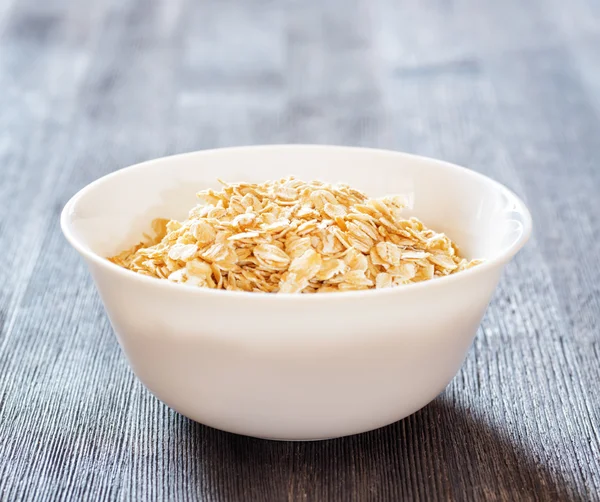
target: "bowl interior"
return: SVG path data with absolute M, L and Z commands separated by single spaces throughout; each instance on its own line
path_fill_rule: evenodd
M 272 146 L 223 149 L 187 154 L 155 160 L 116 172 L 93 183 L 81 191 L 68 203 L 63 214 L 63 225 L 67 233 L 80 247 L 104 257 L 112 255 L 140 241 L 143 233 L 149 232 L 151 220 L 158 217 L 184 219 L 191 207 L 198 203 L 195 193 L 203 188 L 219 188 L 218 178 L 231 182 L 239 181 L 260 182 L 292 175 L 305 180 L 317 179 L 329 182 L 343 182 L 364 191 L 370 196 L 382 196 L 388 194 L 404 194 L 408 202 L 407 215 L 415 215 L 434 230 L 444 232 L 457 243 L 466 257 L 490 259 L 500 255 L 522 238 L 529 229 L 529 215 L 521 201 L 501 185 L 472 171 L 439 161 L 393 152 L 355 148 L 308 146 Z

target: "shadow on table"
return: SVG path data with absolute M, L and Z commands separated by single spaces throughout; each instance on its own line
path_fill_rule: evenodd
M 208 493 L 219 500 L 455 500 L 585 500 L 560 475 L 537 463 L 533 455 L 463 409 L 456 408 L 444 398 L 438 399 L 412 416 L 387 427 L 363 434 L 340 439 L 315 442 L 277 442 L 255 439 L 217 431 L 191 421 L 185 422 L 184 431 L 189 441 L 187 454 L 197 461 L 187 464 L 185 476 L 189 487 L 195 480 L 197 493 Z

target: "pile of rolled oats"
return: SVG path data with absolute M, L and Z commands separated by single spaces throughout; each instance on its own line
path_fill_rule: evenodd
M 404 201 L 398 196 L 371 199 L 361 192 L 344 184 L 332 185 L 317 181 L 306 183 L 291 177 L 262 184 L 241 183 L 225 184 L 221 191 L 207 190 L 197 193 L 203 203 L 192 209 L 187 220 L 182 222 L 159 219 L 153 222 L 154 237 L 109 259 L 116 264 L 138 273 L 189 285 L 220 289 L 259 292 L 311 293 L 384 288 L 423 281 L 455 273 L 478 264 L 478 260 L 468 261 L 460 257 L 457 247 L 447 236 L 427 228 L 417 218 L 403 219 L 401 213 Z

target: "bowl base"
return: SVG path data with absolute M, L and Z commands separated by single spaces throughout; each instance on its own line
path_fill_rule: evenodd
M 329 437 L 314 439 L 286 439 L 266 437 L 255 437 L 258 439 L 267 440 L 265 441 L 286 442 L 311 442 L 324 441 L 336 439 L 340 438 L 345 436 L 332 436 L 334 437 Z

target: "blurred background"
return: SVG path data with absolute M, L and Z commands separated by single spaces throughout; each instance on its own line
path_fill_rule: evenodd
M 0 0 L 0 247 L 5 265 L 0 270 L 0 500 L 114 498 L 144 500 L 203 494 L 205 499 L 241 499 L 243 493 L 257 500 L 271 489 L 272 499 L 332 499 L 344 492 L 347 500 L 475 500 L 596 500 L 600 488 L 599 409 L 595 388 L 600 380 L 598 321 L 600 309 L 600 227 L 598 195 L 600 183 L 600 1 L 589 0 Z M 132 163 L 172 153 L 234 145 L 291 142 L 340 144 L 391 148 L 450 160 L 495 178 L 520 194 L 533 210 L 535 237 L 508 269 L 465 366 L 441 398 L 411 418 L 368 436 L 320 445 L 274 445 L 212 431 L 179 416 L 150 397 L 128 369 L 85 268 L 60 235 L 58 217 L 63 205 L 73 194 L 94 179 Z M 459 429 L 460 441 L 449 434 Z

